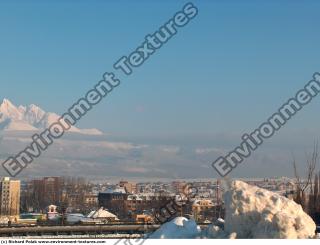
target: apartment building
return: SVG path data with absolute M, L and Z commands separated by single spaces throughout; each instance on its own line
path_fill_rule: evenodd
M 20 212 L 20 181 L 18 180 L 12 180 L 11 181 L 9 177 L 5 177 L 1 179 L 0 184 L 0 216 L 17 217 L 18 219 Z

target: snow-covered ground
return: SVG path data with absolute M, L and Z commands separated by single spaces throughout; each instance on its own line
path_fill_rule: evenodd
M 312 219 L 302 210 L 301 206 L 290 200 L 278 194 L 253 186 L 247 184 L 241 181 L 228 182 L 228 188 L 224 195 L 224 200 L 226 208 L 226 217 L 224 225 L 209 225 L 206 229 L 202 230 L 197 226 L 194 220 L 189 220 L 180 216 L 169 222 L 164 224 L 156 231 L 150 235 L 150 238 L 208 238 L 268 238 L 295 239 L 314 238 L 315 234 L 316 226 Z
M 149 236 L 149 238 L 154 239 L 179 239 L 194 238 L 198 236 L 201 231 L 194 220 L 188 220 L 187 218 L 181 217 L 177 217 L 171 221 L 166 223 L 162 225 L 159 229 Z

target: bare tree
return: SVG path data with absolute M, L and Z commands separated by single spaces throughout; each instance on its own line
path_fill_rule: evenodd
M 315 174 L 314 180 L 314 184 L 312 196 L 312 213 L 314 217 L 315 215 L 318 210 L 318 207 L 317 209 L 319 202 L 319 179 L 317 174 Z
M 317 141 L 314 145 L 313 151 L 310 157 L 306 153 L 307 159 L 307 164 L 306 179 L 304 180 L 301 179 L 298 171 L 295 158 L 293 160 L 293 164 L 294 174 L 296 181 L 296 189 L 297 193 L 296 194 L 295 201 L 300 204 L 303 208 L 305 211 L 307 208 L 307 199 L 307 195 L 306 191 L 310 190 L 310 194 L 313 194 L 313 186 L 312 182 L 314 178 L 314 173 L 316 169 L 319 155 L 318 154 L 318 143 Z

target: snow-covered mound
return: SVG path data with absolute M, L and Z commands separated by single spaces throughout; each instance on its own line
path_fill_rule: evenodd
M 22 106 L 17 107 L 13 104 L 7 99 L 4 99 L 0 105 L 0 130 L 9 131 L 28 131 L 43 130 L 47 128 L 58 120 L 60 116 L 54 113 L 44 111 L 39 107 L 33 104 L 26 107 Z M 73 126 L 69 129 L 69 132 L 85 134 L 90 135 L 102 135 L 103 133 L 96 129 L 80 129 Z
M 181 239 L 194 238 L 198 236 L 200 232 L 200 228 L 199 228 L 194 220 L 188 220 L 187 218 L 181 217 L 177 217 L 171 221 L 164 224 L 156 231 L 149 236 L 149 238 L 154 239 Z
M 302 207 L 291 200 L 272 192 L 253 186 L 247 184 L 241 181 L 234 181 L 229 185 L 229 190 L 225 192 L 224 197 L 226 212 L 225 224 L 224 228 L 226 233 L 236 233 L 238 238 L 284 238 L 288 239 L 305 238 L 314 238 L 316 226 L 311 217 L 306 214 L 302 209 Z
M 206 229 L 202 231 L 201 236 L 201 238 L 212 239 L 235 239 L 237 238 L 237 234 L 235 232 L 229 233 L 225 231 L 224 230 L 224 229 L 214 224 L 210 224 Z
M 301 206 L 297 204 L 293 201 L 277 194 L 257 187 L 249 185 L 241 181 L 234 181 L 229 184 L 229 188 L 224 194 L 224 199 L 226 211 L 225 223 L 222 219 L 217 223 L 210 225 L 200 233 L 195 222 L 181 217 L 174 220 L 161 226 L 156 232 L 152 234 L 151 238 L 194 238 L 198 237 L 205 238 L 227 238 L 231 239 L 238 238 L 260 238 L 297 239 L 313 238 L 315 235 L 316 226 L 312 219 L 303 211 Z

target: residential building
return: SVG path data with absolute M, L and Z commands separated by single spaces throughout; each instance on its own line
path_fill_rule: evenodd
M 20 211 L 20 181 L 18 180 L 12 180 L 11 181 L 9 177 L 5 177 L 1 180 L 0 185 L 0 215 L 3 216 L 15 217 L 19 217 Z

